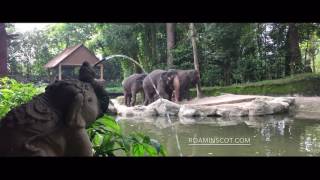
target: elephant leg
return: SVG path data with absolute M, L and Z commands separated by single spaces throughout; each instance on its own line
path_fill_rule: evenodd
M 180 93 L 179 101 L 183 101 L 182 100 L 186 99 L 186 91 L 182 89 L 181 88 Z
M 176 76 L 173 81 L 173 85 L 175 93 L 174 97 L 175 95 L 175 101 L 176 103 L 179 102 L 180 98 L 180 89 L 181 89 L 180 85 L 180 81 L 178 77 L 179 76 Z
M 131 106 L 132 98 L 132 94 L 130 92 L 130 95 L 128 97 L 128 106 Z
M 135 92 L 132 96 L 132 99 L 131 106 L 134 106 L 136 101 L 136 94 Z
M 127 92 L 126 91 L 125 98 L 125 105 L 129 107 L 130 106 L 130 102 L 131 94 Z
M 145 94 L 143 90 L 141 92 L 141 96 L 143 99 L 142 103 L 143 102 L 144 102 L 146 98 L 145 99 Z
M 145 92 L 145 98 L 144 105 L 147 106 L 151 101 L 152 96 L 151 98 L 150 95 L 148 92 Z
M 131 93 L 132 95 L 132 99 L 131 106 L 134 106 L 136 101 L 136 89 L 133 89 Z
M 127 100 L 128 96 L 128 95 L 125 91 L 124 95 L 125 105 L 128 106 Z
M 165 88 L 166 88 L 164 83 L 163 82 L 160 86 L 159 85 L 157 89 L 159 93 L 159 96 L 157 93 L 155 97 L 154 95 L 156 101 L 156 99 L 159 99 L 157 97 L 165 99 L 170 100 L 170 98 Z
M 189 90 L 186 90 L 185 95 L 186 99 L 189 100 L 191 99 L 190 96 Z

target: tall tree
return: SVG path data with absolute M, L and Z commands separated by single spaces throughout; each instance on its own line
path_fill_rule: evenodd
M 199 66 L 198 55 L 196 41 L 196 31 L 194 25 L 194 23 L 190 23 L 191 38 L 193 50 L 194 64 L 196 70 L 199 74 L 200 77 L 200 71 Z M 200 82 L 199 80 L 196 86 L 197 92 L 197 98 L 201 98 L 202 97 L 202 93 L 200 83 Z
M 166 23 L 167 40 L 167 65 L 169 68 L 173 66 L 173 56 L 172 49 L 174 48 L 175 44 L 175 28 L 176 24 L 174 23 Z
M 157 41 L 156 37 L 157 29 L 157 24 L 153 23 L 150 25 L 151 41 L 151 49 L 153 62 L 158 62 L 159 60 L 157 54 Z
M 8 74 L 7 62 L 8 58 L 8 37 L 7 33 L 5 29 L 5 25 L 4 23 L 0 23 L 0 77 L 5 75 Z
M 299 44 L 299 35 L 297 27 L 295 23 L 289 23 L 288 36 L 288 40 L 289 50 L 288 48 L 289 53 L 289 57 L 291 68 L 290 67 L 291 73 L 292 74 L 294 74 L 302 72 L 302 68 L 301 55 Z

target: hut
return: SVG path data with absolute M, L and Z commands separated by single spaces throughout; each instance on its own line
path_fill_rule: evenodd
M 75 70 L 79 68 L 85 60 L 86 61 L 93 65 L 99 61 L 99 59 L 87 48 L 82 44 L 78 44 L 78 45 L 67 48 L 62 52 L 48 62 L 44 67 L 49 71 L 50 81 L 51 82 L 55 80 L 61 80 L 65 78 L 73 77 L 73 78 L 77 76 L 78 71 Z M 103 64 L 99 64 L 98 67 L 100 67 L 100 77 L 99 81 L 104 82 L 105 82 L 103 78 Z

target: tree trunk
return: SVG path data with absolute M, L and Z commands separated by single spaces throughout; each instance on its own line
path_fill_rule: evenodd
M 313 73 L 316 73 L 315 62 L 315 56 L 312 57 L 313 69 Z
M 306 65 L 307 63 L 307 58 L 308 50 L 309 42 L 307 40 L 307 43 L 305 51 L 305 56 L 304 59 Z
M 175 23 L 166 23 L 167 40 L 167 64 L 168 68 L 171 68 L 173 65 L 173 57 L 172 50 L 175 45 Z
M 150 39 L 151 39 L 150 35 L 151 36 L 150 24 L 146 23 L 144 25 L 144 34 L 142 35 L 143 39 L 143 49 L 146 66 L 149 67 L 146 69 L 149 69 L 153 67 L 155 63 L 154 64 L 154 59 L 152 57 L 152 48 L 150 44 L 151 44 Z
M 7 64 L 8 56 L 8 37 L 7 33 L 5 29 L 5 25 L 4 23 L 0 23 L 0 77 L 4 76 L 8 74 Z
M 154 23 L 150 25 L 151 41 L 151 50 L 152 58 L 154 63 L 159 63 L 159 60 L 157 54 L 157 42 L 156 35 L 157 31 L 156 24 L 155 25 Z
M 190 23 L 191 37 L 192 44 L 193 48 L 194 62 L 195 69 L 199 74 L 199 78 L 200 76 L 200 71 L 198 58 L 196 42 L 196 31 L 194 25 L 194 23 Z M 202 93 L 200 84 L 200 80 L 199 80 L 196 86 L 197 92 L 197 98 L 201 98 L 203 96 Z
M 289 23 L 288 36 L 289 53 L 291 69 L 291 74 L 294 74 L 302 72 L 301 54 L 299 44 L 299 37 L 298 30 L 295 23 Z
M 290 60 L 289 45 L 288 41 L 289 37 L 289 33 L 287 31 L 285 46 L 286 51 L 285 58 L 285 66 L 284 70 L 285 72 L 285 76 L 289 76 L 290 74 L 290 68 L 291 70 L 290 64 Z

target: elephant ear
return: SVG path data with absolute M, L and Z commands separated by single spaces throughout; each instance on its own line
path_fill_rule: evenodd
M 74 97 L 74 98 L 72 102 L 69 107 L 69 109 L 66 116 L 66 122 L 67 126 L 72 127 L 81 128 L 85 128 L 86 126 L 86 122 L 81 113 L 82 111 L 82 107 L 84 102 L 84 98 L 83 94 L 79 93 Z
M 173 79 L 176 77 L 177 73 L 177 71 L 175 70 L 170 70 L 168 71 L 167 71 L 161 74 L 161 79 L 168 85 L 172 84 Z

